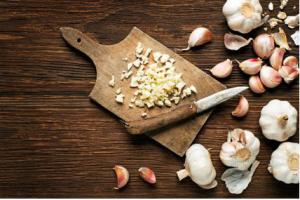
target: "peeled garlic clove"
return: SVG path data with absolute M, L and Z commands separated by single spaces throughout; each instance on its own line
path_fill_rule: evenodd
M 271 65 L 274 69 L 279 70 L 279 69 L 282 65 L 283 58 L 286 51 L 284 48 L 278 48 L 276 47 L 273 51 L 272 55 L 271 55 L 269 60 Z
M 270 57 L 275 46 L 274 40 L 272 36 L 264 33 L 265 34 L 261 34 L 256 37 L 253 42 L 253 47 L 256 54 L 261 58 L 265 59 Z
M 228 59 L 224 61 L 220 63 L 219 63 L 213 67 L 210 71 L 211 71 L 212 75 L 218 78 L 225 78 L 229 76 L 232 72 L 232 67 L 233 69 L 232 62 L 232 61 Z
M 267 66 L 263 66 L 260 72 L 260 78 L 262 82 L 264 85 L 265 86 L 269 88 L 274 88 L 278 86 L 282 81 L 282 79 L 280 75 L 276 70 L 271 67 Z
M 276 44 L 281 48 L 285 48 L 287 50 L 291 50 L 291 48 L 289 46 L 287 38 L 285 33 L 282 28 L 279 28 L 279 32 L 278 33 L 274 33 L 272 34 Z
M 156 182 L 156 177 L 153 171 L 149 168 L 145 167 L 141 167 L 140 169 L 139 167 L 139 171 L 138 169 L 141 178 L 145 181 L 151 184 L 155 184 Z
M 212 32 L 208 29 L 204 27 L 199 27 L 192 31 L 192 33 L 190 35 L 188 42 L 188 47 L 184 49 L 181 49 L 181 51 L 185 51 L 190 50 L 190 48 L 197 46 L 199 46 L 206 43 L 211 41 L 212 39 Z
M 115 165 L 115 167 L 113 169 L 116 175 L 117 179 L 117 187 L 114 187 L 114 189 L 120 189 L 127 185 L 127 184 L 129 180 L 129 174 L 128 170 L 124 167 L 120 165 Z
M 299 71 L 298 67 L 294 66 L 283 66 L 278 70 L 280 71 L 278 71 L 280 75 L 283 79 L 285 83 L 290 84 L 291 82 L 299 77 Z
M 261 68 L 263 61 L 259 58 L 250 58 L 252 59 L 248 59 L 240 63 L 240 62 L 236 60 L 239 64 L 240 69 L 245 73 L 249 75 L 254 75 L 258 73 L 261 69 Z
M 259 77 L 260 76 L 251 76 L 249 80 L 249 86 L 251 90 L 255 93 L 260 94 L 264 93 L 266 90 L 262 82 Z
M 290 56 L 286 57 L 283 61 L 283 65 L 288 66 L 293 66 L 298 67 L 298 61 L 297 57 L 293 56 Z
M 233 33 L 226 33 L 224 36 L 224 44 L 227 49 L 232 50 L 238 50 L 243 47 L 248 45 L 253 39 L 252 38 L 246 39 L 241 36 L 232 34 Z
M 241 96 L 238 104 L 234 111 L 232 113 L 233 116 L 237 117 L 241 117 L 245 116 L 248 112 L 249 108 L 249 104 L 247 99 L 243 96 Z

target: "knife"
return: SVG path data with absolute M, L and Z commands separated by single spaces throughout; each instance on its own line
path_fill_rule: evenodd
M 248 89 L 249 88 L 245 86 L 233 87 L 235 88 L 226 89 L 206 97 L 194 102 L 182 105 L 170 111 L 156 116 L 138 120 L 123 122 L 128 132 L 132 134 L 141 134 L 155 130 L 175 123 L 180 121 L 194 116 L 199 113 L 203 112 L 230 99 L 235 96 Z

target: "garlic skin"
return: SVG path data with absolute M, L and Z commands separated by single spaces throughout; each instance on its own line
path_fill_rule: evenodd
M 299 14 L 295 16 L 288 16 L 285 20 L 284 22 L 287 26 L 288 24 L 288 27 L 292 29 L 299 26 Z
M 211 160 L 210 155 L 208 151 L 203 145 L 199 144 L 194 144 L 186 151 L 185 169 L 183 169 L 177 172 L 177 176 L 180 181 L 188 176 L 199 186 L 204 189 L 209 189 L 213 188 L 217 186 L 217 181 L 215 180 L 216 174 L 216 172 Z
M 252 38 L 246 39 L 241 36 L 230 33 L 226 33 L 224 36 L 224 44 L 227 49 L 232 50 L 238 50 L 243 47 L 248 45 L 253 39 Z
M 293 66 L 298 68 L 298 60 L 296 56 L 290 56 L 286 57 L 283 61 L 283 65 L 288 66 Z
M 262 7 L 259 1 L 260 0 L 227 0 L 223 7 L 223 14 L 226 18 L 228 26 L 233 30 L 244 34 L 249 32 L 254 29 L 262 25 L 262 21 L 261 17 L 262 11 Z
M 252 59 L 248 59 L 242 62 L 240 62 L 236 60 L 236 62 L 238 62 L 240 69 L 246 74 L 250 75 L 254 75 L 258 73 L 261 69 L 263 61 L 259 58 L 250 58 Z
M 259 120 L 259 124 L 261 128 L 263 134 L 267 139 L 279 141 L 280 142 L 285 141 L 296 133 L 297 127 L 297 116 L 298 114 L 296 109 L 287 101 L 281 101 L 277 99 L 275 99 L 268 102 L 268 104 L 263 107 L 261 111 L 261 115 Z
M 218 78 L 225 78 L 229 76 L 232 72 L 233 67 L 232 62 L 232 61 L 228 59 L 224 61 L 219 63 L 213 67 L 210 71 L 212 74 L 214 76 Z
M 258 77 L 260 76 L 251 76 L 249 79 L 249 86 L 252 91 L 257 94 L 261 94 L 265 92 L 266 90 L 260 78 Z
M 212 32 L 207 28 L 203 27 L 199 27 L 192 31 L 192 32 L 189 37 L 188 44 L 189 45 L 185 48 L 180 50 L 183 51 L 187 51 L 191 49 L 192 47 L 199 46 L 211 41 L 213 36 Z
M 268 169 L 269 172 L 278 180 L 283 182 L 287 184 L 298 184 L 299 182 L 299 143 L 285 142 L 281 144 L 280 144 L 278 148 L 272 153 L 270 163 Z
M 273 38 L 271 35 L 267 34 L 263 33 L 265 34 L 261 34 L 256 37 L 253 42 L 253 47 L 255 52 L 260 58 L 265 59 L 269 58 L 270 57 L 272 53 L 274 48 L 275 48 L 275 43 Z
M 284 48 L 278 48 L 276 47 L 273 51 L 272 55 L 270 56 L 269 61 L 271 65 L 274 69 L 279 70 L 279 69 L 282 65 L 284 55 L 286 51 Z
M 291 82 L 299 77 L 299 71 L 298 67 L 294 66 L 283 66 L 278 70 L 280 71 L 278 71 L 281 76 L 283 79 L 285 83 L 290 84 Z
M 129 174 L 128 170 L 124 167 L 120 165 L 115 165 L 113 169 L 116 175 L 117 179 L 117 187 L 114 187 L 114 189 L 120 189 L 127 185 L 127 184 L 129 180 Z
M 260 72 L 260 78 L 262 82 L 264 85 L 265 86 L 269 88 L 274 88 L 278 86 L 282 81 L 282 79 L 280 75 L 276 70 L 271 67 L 264 65 L 266 66 L 263 66 Z
M 299 39 L 299 30 L 297 30 L 293 35 L 292 33 L 291 37 L 293 40 L 296 46 L 299 46 L 299 42 L 300 44 Z
M 260 147 L 260 142 L 257 137 L 255 137 L 253 133 L 247 130 L 243 130 L 238 128 L 231 131 L 228 134 L 227 142 L 223 143 L 220 153 L 220 158 L 223 164 L 230 167 L 234 167 L 239 169 L 240 170 L 245 170 L 249 168 L 251 164 L 255 161 L 257 155 L 258 155 Z
M 241 96 L 238 104 L 234 111 L 230 114 L 232 114 L 232 116 L 237 117 L 244 117 L 248 112 L 249 108 L 249 104 L 247 99 L 243 96 Z
M 285 33 L 283 29 L 281 28 L 279 28 L 279 32 L 275 33 L 272 34 L 273 37 L 276 44 L 281 48 L 285 48 L 287 50 L 291 50 L 291 48 L 289 46 L 287 38 Z

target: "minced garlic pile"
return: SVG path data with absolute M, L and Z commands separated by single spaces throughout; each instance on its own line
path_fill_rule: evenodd
M 161 107 L 165 106 L 170 107 L 174 104 L 178 104 L 183 99 L 197 92 L 196 88 L 192 85 L 188 88 L 182 78 L 182 74 L 176 72 L 176 68 L 174 65 L 175 59 L 170 57 L 168 54 L 163 54 L 159 52 L 153 52 L 151 48 L 144 49 L 141 43 L 139 42 L 135 50 L 135 55 L 136 59 L 134 61 L 127 64 L 127 70 L 123 71 L 120 79 L 122 80 L 131 78 L 130 83 L 130 87 L 135 90 L 129 104 L 129 108 L 133 108 L 134 106 L 142 108 L 144 107 L 151 108 L 155 106 Z M 117 88 L 115 99 L 118 103 L 123 103 L 125 96 L 121 93 L 121 88 Z M 115 78 L 113 75 L 109 83 L 110 87 L 114 87 L 115 83 Z M 123 60 L 127 62 L 129 58 L 123 58 Z M 136 71 L 132 69 L 136 67 Z M 145 117 L 145 113 L 143 113 L 143 117 Z

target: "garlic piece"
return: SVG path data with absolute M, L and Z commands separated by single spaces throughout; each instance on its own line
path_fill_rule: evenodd
M 285 12 L 279 11 L 277 15 L 278 19 L 279 19 L 283 20 L 287 18 L 287 14 Z
M 293 66 L 298 68 L 298 60 L 296 56 L 290 56 L 286 57 L 283 61 L 283 65 L 288 66 Z
M 235 167 L 239 169 L 240 170 L 245 170 L 249 168 L 251 164 L 255 161 L 257 155 L 258 155 L 260 147 L 260 142 L 257 137 L 255 137 L 253 133 L 247 130 L 238 129 L 231 130 L 228 134 L 227 142 L 223 143 L 220 153 L 220 158 L 223 164 L 230 167 Z
M 210 71 L 211 71 L 212 75 L 218 78 L 225 78 L 229 76 L 232 72 L 233 65 L 232 67 L 232 61 L 228 59 L 224 61 L 219 63 L 213 67 Z
M 206 43 L 211 41 L 213 36 L 211 31 L 207 28 L 203 27 L 200 27 L 193 30 L 189 37 L 188 44 L 187 48 L 181 49 L 181 51 L 186 51 L 190 50 L 190 48 L 197 46 L 199 46 Z
M 109 86 L 114 87 L 115 85 L 115 78 L 112 74 L 112 77 L 110 81 L 109 82 Z
M 285 142 L 281 144 L 280 144 L 278 148 L 272 153 L 270 163 L 268 169 L 269 172 L 278 180 L 283 182 L 287 184 L 298 184 L 299 182 L 299 143 Z
M 281 3 L 279 7 L 281 8 L 279 9 L 281 9 L 285 8 L 286 4 L 287 6 L 288 0 L 280 0 L 280 4 Z
M 251 90 L 255 93 L 260 94 L 264 93 L 266 90 L 262 82 L 259 77 L 260 76 L 251 76 L 249 80 L 249 86 Z
M 255 52 L 260 58 L 265 59 L 270 57 L 275 46 L 274 40 L 272 36 L 264 33 L 265 34 L 261 34 L 256 37 L 253 42 L 253 47 Z
M 272 10 L 273 12 L 274 6 L 272 2 L 269 2 L 268 7 L 268 8 L 271 12 Z
M 249 104 L 247 99 L 243 96 L 241 96 L 238 104 L 234 111 L 231 114 L 235 117 L 244 117 L 248 112 L 249 108 Z
M 278 48 L 276 47 L 273 51 L 272 55 L 270 56 L 269 61 L 271 65 L 274 69 L 279 70 L 279 68 L 281 68 L 283 60 L 284 55 L 286 51 L 284 48 Z
M 281 47 L 279 48 L 285 48 L 287 50 L 291 50 L 291 48 L 289 46 L 286 35 L 283 29 L 281 28 L 279 28 L 279 32 L 278 33 L 274 33 L 272 34 L 276 44 L 279 46 Z
M 240 1 L 232 0 L 227 0 L 223 7 L 223 13 L 226 18 L 228 26 L 233 30 L 236 31 L 243 33 L 248 33 L 252 30 L 262 25 L 262 21 L 261 17 L 262 13 L 262 7 L 259 1 L 260 0 L 238 0 Z
M 177 175 L 180 181 L 185 178 L 189 176 L 192 180 L 194 182 L 199 186 L 204 189 L 209 189 L 213 188 L 217 186 L 217 181 L 215 180 L 216 176 L 216 172 L 211 160 L 209 152 L 205 148 L 205 147 L 200 144 L 194 144 L 186 151 L 185 169 L 183 169 L 179 171 L 177 171 Z
M 293 34 L 292 33 L 291 37 L 293 40 L 296 46 L 299 46 L 299 30 L 298 30 Z
M 288 16 L 285 20 L 284 22 L 287 26 L 288 24 L 288 27 L 292 29 L 299 26 L 299 14 L 295 16 Z
M 263 135 L 267 138 L 271 140 L 281 141 L 279 142 L 285 141 L 296 133 L 297 127 L 297 110 L 287 101 L 282 101 L 275 99 L 270 101 L 267 105 L 263 107 L 261 111 L 261 115 L 259 121 L 260 126 L 262 130 Z
M 149 168 L 145 167 L 141 167 L 138 169 L 140 177 L 145 181 L 151 184 L 155 184 L 156 182 L 156 178 L 155 173 Z
M 280 71 L 278 71 L 281 76 L 283 79 L 285 83 L 290 84 L 291 82 L 299 77 L 299 71 L 298 67 L 294 66 L 283 66 L 278 70 Z
M 282 79 L 280 75 L 276 70 L 271 67 L 264 65 L 266 66 L 263 66 L 260 72 L 260 78 L 262 82 L 264 85 L 265 86 L 269 88 L 274 88 L 278 86 L 282 81 Z
M 122 94 L 117 94 L 115 98 L 116 102 L 122 104 L 124 103 L 124 97 L 126 97 Z
M 258 73 L 261 69 L 263 61 L 259 58 L 250 58 L 252 59 L 248 59 L 242 62 L 239 62 L 237 59 L 236 62 L 238 62 L 240 69 L 245 73 L 249 75 L 254 75 Z
M 268 20 L 268 22 L 270 26 L 271 30 L 272 29 L 278 25 L 278 23 L 281 23 L 283 21 L 281 20 L 276 18 L 272 18 Z
M 128 170 L 124 167 L 120 165 L 115 165 L 113 169 L 116 175 L 117 179 L 117 187 L 114 187 L 114 189 L 120 189 L 127 185 L 127 184 L 129 180 L 129 174 Z
M 243 47 L 248 45 L 248 44 L 254 39 L 250 38 L 248 40 L 241 36 L 232 34 L 233 33 L 226 33 L 224 36 L 224 44 L 227 49 L 232 50 L 238 50 Z

